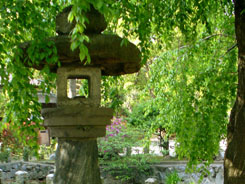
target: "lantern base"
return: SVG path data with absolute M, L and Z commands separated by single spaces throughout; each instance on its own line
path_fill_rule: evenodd
M 79 138 L 83 139 L 88 138 L 94 138 L 101 137 L 105 136 L 106 132 L 106 125 L 109 125 L 113 116 L 113 110 L 109 108 L 101 107 L 92 107 L 80 105 L 81 106 L 70 106 L 54 108 L 46 108 L 42 110 L 42 114 L 44 118 L 44 126 L 48 127 L 50 132 L 50 137 L 67 138 L 71 139 L 75 138 Z
M 58 139 L 58 148 L 56 152 L 56 169 L 54 183 L 57 184 L 101 184 L 100 173 L 98 162 L 98 154 L 97 139 L 90 139 L 70 140 Z

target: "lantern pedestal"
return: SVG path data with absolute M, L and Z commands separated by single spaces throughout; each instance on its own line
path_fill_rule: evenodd
M 58 139 L 58 148 L 56 152 L 56 170 L 54 182 L 56 184 L 101 184 L 100 173 L 98 162 L 98 154 L 97 141 L 95 137 L 94 139 L 86 140 L 87 139 L 76 140 Z
M 101 70 L 97 67 L 64 67 L 60 67 L 57 72 L 57 107 L 53 108 L 45 108 L 41 111 L 44 118 L 44 126 L 48 127 L 51 137 L 58 137 L 58 148 L 56 152 L 56 169 L 54 183 L 57 184 L 101 184 L 100 173 L 98 162 L 98 151 L 96 138 L 105 136 L 106 132 L 106 125 L 109 125 L 114 112 L 111 108 L 100 107 L 100 88 Z M 69 98 L 67 93 L 68 89 L 68 79 L 76 80 L 81 79 L 86 79 L 88 82 L 89 93 L 87 98 L 80 96 L 76 96 Z

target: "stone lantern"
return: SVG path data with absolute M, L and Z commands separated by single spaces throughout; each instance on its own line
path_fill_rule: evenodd
M 58 36 L 47 39 L 55 42 L 61 67 L 49 64 L 45 61 L 37 65 L 31 66 L 37 69 L 41 69 L 48 64 L 52 72 L 57 72 L 57 103 L 56 107 L 43 109 L 42 114 L 44 118 L 44 125 L 48 127 L 51 137 L 58 137 L 58 148 L 56 154 L 56 161 L 55 184 L 101 184 L 99 167 L 98 166 L 98 158 L 97 137 L 103 137 L 106 133 L 106 125 L 109 125 L 114 111 L 110 108 L 100 107 L 101 90 L 100 92 L 101 75 L 119 75 L 137 72 L 140 68 L 140 53 L 136 46 L 130 42 L 125 45 L 121 45 L 122 39 L 115 35 L 100 34 L 106 27 L 106 23 L 103 15 L 96 10 L 92 6 L 87 15 L 89 22 L 86 26 L 85 34 L 89 36 L 90 42 L 86 43 L 91 59 L 91 63 L 87 64 L 79 59 L 79 50 L 71 51 L 70 48 L 71 41 L 69 35 L 70 31 L 74 28 L 75 23 L 68 23 L 67 19 L 68 15 L 71 10 L 71 6 L 64 9 L 61 13 L 57 15 L 56 22 L 56 29 Z M 86 97 L 77 95 L 70 98 L 67 93 L 69 80 L 73 81 L 78 80 L 86 80 L 88 85 L 88 94 Z M 21 46 L 28 61 L 27 49 L 30 45 L 29 42 L 21 45 Z M 77 89 L 71 89 L 74 91 Z

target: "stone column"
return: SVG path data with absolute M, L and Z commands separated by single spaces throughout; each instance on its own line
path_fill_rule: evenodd
M 17 171 L 15 174 L 16 180 L 16 184 L 26 184 L 28 177 L 28 172 L 24 171 Z
M 54 184 L 53 179 L 54 181 L 54 174 L 48 174 L 46 177 L 46 184 Z
M 56 170 L 54 182 L 56 184 L 101 184 L 100 173 L 98 162 L 98 156 L 97 139 L 88 139 L 72 140 L 58 139 L 58 148 L 56 153 L 57 157 L 56 162 Z

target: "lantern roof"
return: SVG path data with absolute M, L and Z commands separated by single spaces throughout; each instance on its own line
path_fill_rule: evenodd
M 89 22 L 86 26 L 85 34 L 89 37 L 89 42 L 85 42 L 86 47 L 88 48 L 88 52 L 92 61 L 88 63 L 86 60 L 81 61 L 79 56 L 80 50 L 78 49 L 71 51 L 71 38 L 69 34 L 75 26 L 75 22 L 69 23 L 67 19 L 72 7 L 70 5 L 57 15 L 56 22 L 56 30 L 58 35 L 55 37 L 48 38 L 47 41 L 53 41 L 57 49 L 57 55 L 61 66 L 82 66 L 97 67 L 101 69 L 102 75 L 111 75 L 113 76 L 133 73 L 139 71 L 141 64 L 141 58 L 139 49 L 132 43 L 127 41 L 127 44 L 122 44 L 124 39 L 116 35 L 110 34 L 100 34 L 106 27 L 106 23 L 103 15 L 101 14 L 91 6 L 90 11 L 86 14 Z M 58 64 L 51 64 L 44 60 L 37 64 L 28 65 L 30 59 L 27 51 L 31 44 L 31 42 L 27 42 L 20 45 L 20 46 L 24 52 L 25 63 L 24 64 L 28 67 L 32 67 L 36 69 L 41 70 L 45 65 L 49 66 L 51 72 L 57 72 Z

